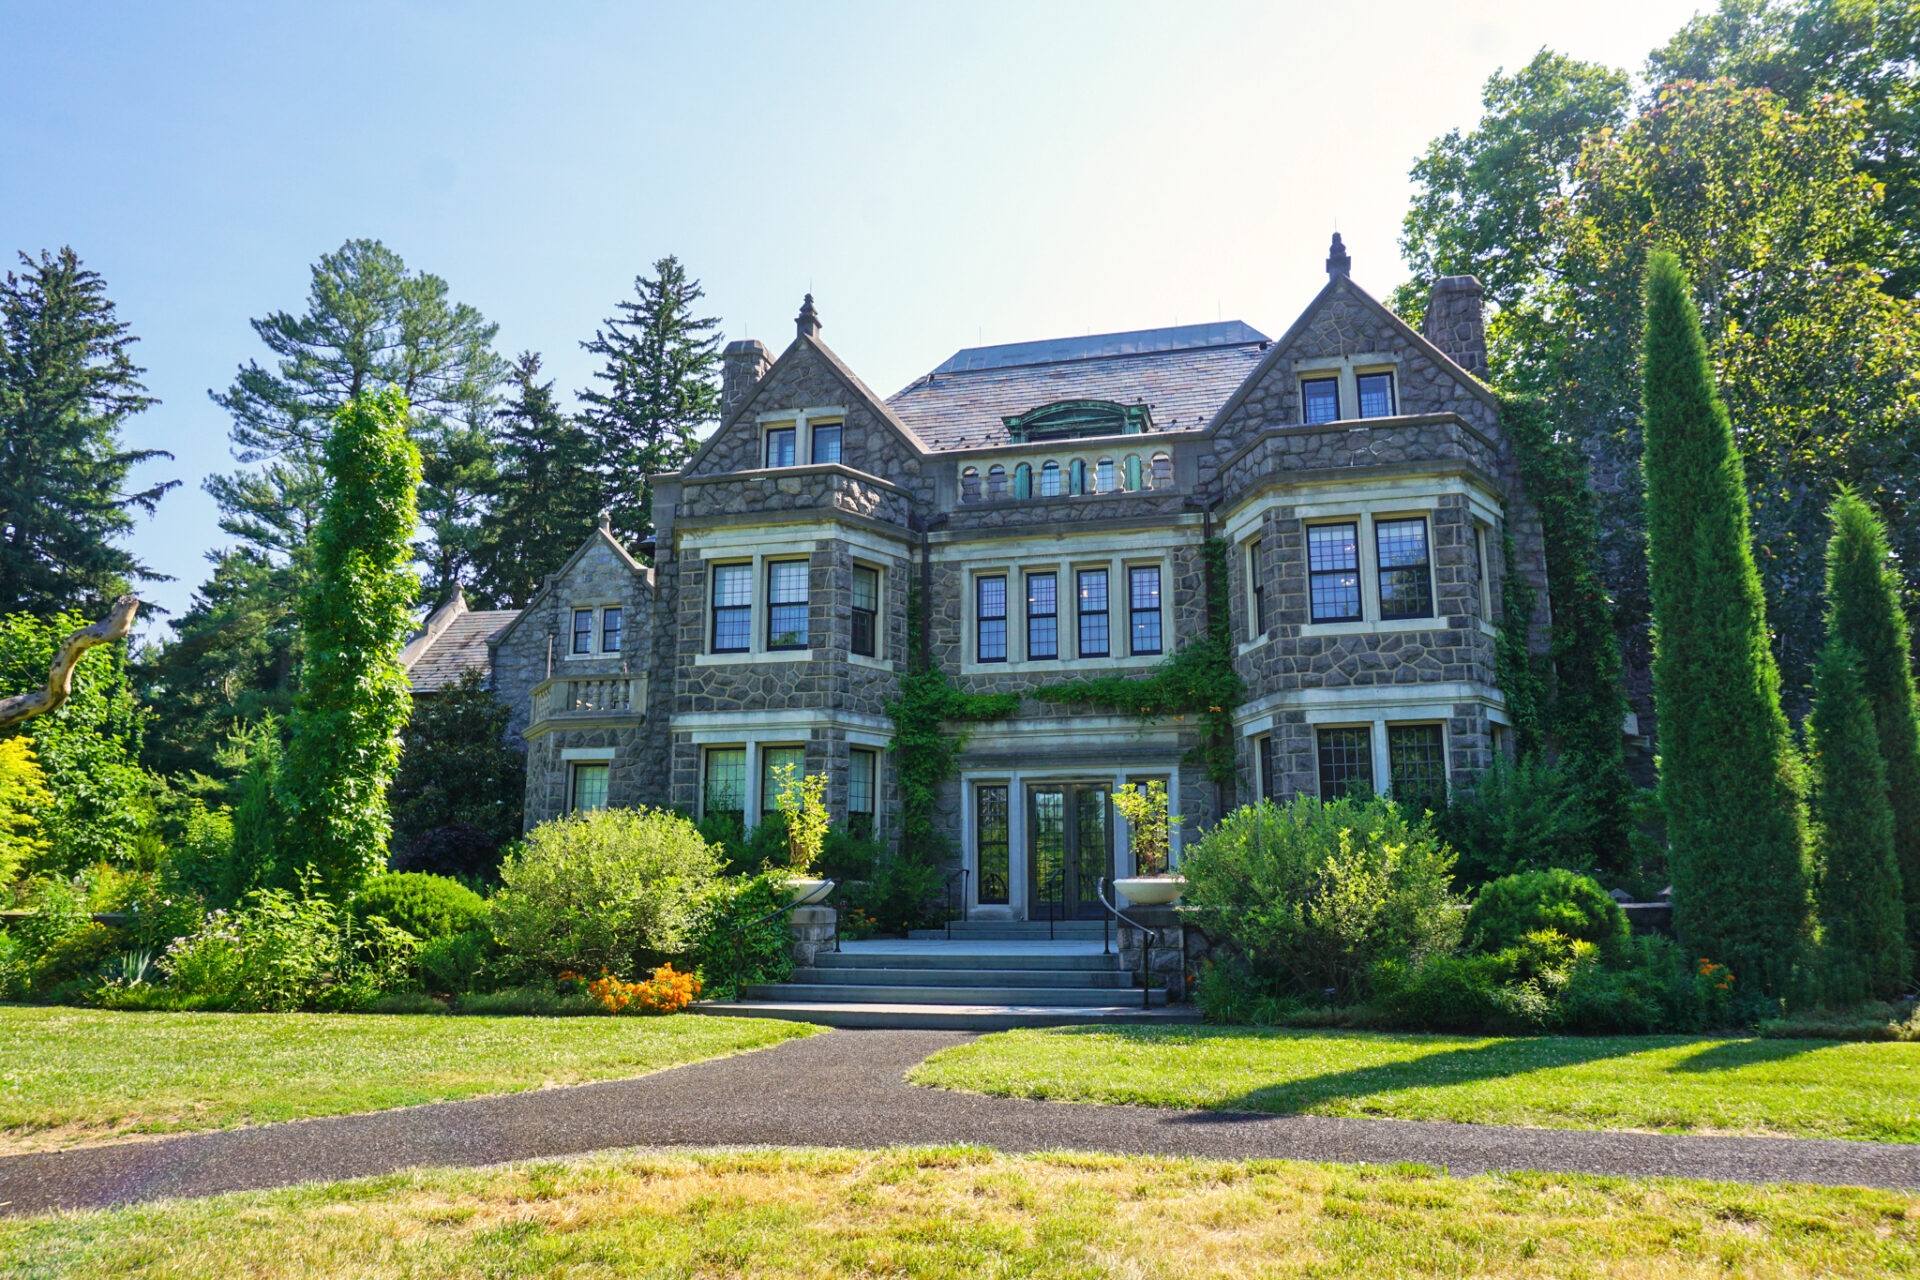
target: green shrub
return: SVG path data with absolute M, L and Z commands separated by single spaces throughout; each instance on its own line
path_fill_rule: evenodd
M 1471 782 L 1455 789 L 1444 810 L 1433 819 L 1437 833 L 1460 855 L 1455 876 L 1462 886 L 1472 886 L 1518 872 L 1554 867 L 1588 870 L 1594 839 L 1595 817 L 1580 788 L 1561 765 L 1536 754 L 1513 760 L 1497 754 L 1491 767 Z
M 1191 883 L 1185 901 L 1199 908 L 1207 925 L 1233 943 L 1257 979 L 1271 990 L 1342 1002 L 1364 996 L 1369 973 L 1384 959 L 1417 960 L 1453 949 L 1462 923 L 1449 887 L 1453 857 L 1424 820 L 1410 823 L 1401 807 L 1386 799 L 1321 801 L 1303 796 L 1282 807 L 1266 801 L 1234 811 L 1187 849 L 1181 869 Z
M 1630 936 L 1630 926 L 1621 908 L 1592 878 L 1557 868 L 1505 876 L 1482 887 L 1467 919 L 1466 935 L 1479 951 L 1495 952 L 1517 945 L 1526 934 L 1551 929 L 1567 937 L 1593 943 L 1608 957 L 1618 954 Z
M 492 900 L 492 928 L 500 946 L 529 965 L 553 974 L 568 969 L 593 975 L 605 968 L 626 979 L 657 960 L 684 954 L 694 941 L 699 901 L 719 871 L 719 854 L 687 819 L 665 810 L 611 809 L 553 820 L 535 829 L 501 868 L 502 889 Z
M 382 993 L 406 987 L 417 942 L 413 936 L 376 918 L 357 926 L 350 913 L 325 898 L 311 895 L 296 896 L 283 890 L 257 890 L 236 911 L 213 911 L 197 932 L 174 943 L 159 963 L 177 1007 L 224 1008 L 253 1011 L 344 1010 L 359 1008 Z
M 22 944 L 13 932 L 0 927 L 0 1001 L 14 1001 L 26 996 L 30 982 L 30 967 Z
M 880 855 L 865 879 L 848 882 L 835 895 L 843 917 L 850 925 L 849 937 L 877 932 L 903 934 L 911 929 L 936 925 L 943 919 L 938 910 L 943 904 L 948 881 L 945 863 L 951 847 L 942 840 L 931 836 L 918 846 Z
M 792 972 L 792 935 L 786 914 L 767 917 L 793 897 L 787 883 L 792 871 L 781 867 L 754 877 L 732 877 L 715 882 L 701 898 L 701 920 L 692 952 L 708 999 L 734 1000 L 744 985 L 784 981 Z
M 51 996 L 61 987 L 76 983 L 87 987 L 107 962 L 121 950 L 121 940 L 115 930 L 97 922 L 88 921 L 57 939 L 40 954 L 33 965 L 31 982 L 35 995 Z
M 356 918 L 363 921 L 376 916 L 424 941 L 459 934 L 484 925 L 488 908 L 485 900 L 461 883 L 445 876 L 409 872 L 387 873 L 370 878 L 356 894 L 352 906 Z
M 606 1008 L 577 983 L 572 990 L 562 991 L 549 980 L 504 988 L 495 992 L 475 993 L 460 997 L 456 1005 L 456 1012 L 473 1015 L 548 1016 L 595 1016 L 607 1014 Z
M 431 938 L 423 942 L 415 958 L 417 972 L 428 991 L 463 996 L 471 992 L 481 980 L 492 940 L 488 929 L 476 928 L 463 932 Z

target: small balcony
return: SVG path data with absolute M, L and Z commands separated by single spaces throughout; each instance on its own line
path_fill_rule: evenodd
M 553 677 L 535 686 L 532 691 L 529 730 L 539 727 L 558 727 L 562 724 L 614 719 L 631 720 L 645 715 L 647 678 L 637 675 Z

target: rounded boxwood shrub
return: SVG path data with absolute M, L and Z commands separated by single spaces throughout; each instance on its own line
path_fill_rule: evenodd
M 378 916 L 424 941 L 466 932 L 484 923 L 488 910 L 486 900 L 457 881 L 442 876 L 420 873 L 385 873 L 369 879 L 361 888 L 353 903 L 355 915 L 362 920 Z
M 1560 868 L 1514 874 L 1487 883 L 1477 896 L 1468 917 L 1466 934 L 1482 952 L 1498 952 L 1517 945 L 1529 934 L 1549 929 L 1570 938 L 1597 944 L 1609 956 L 1617 955 L 1631 935 L 1628 921 L 1617 903 L 1592 879 Z
M 549 973 L 571 970 L 591 976 L 605 969 L 624 979 L 665 959 L 684 955 L 694 945 L 702 898 L 720 870 L 720 855 L 688 819 L 664 809 L 624 808 L 571 815 L 542 824 L 503 862 L 500 872 L 503 888 L 492 900 L 492 928 L 501 947 L 523 963 Z

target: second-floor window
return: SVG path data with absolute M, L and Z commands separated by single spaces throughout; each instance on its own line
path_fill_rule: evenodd
M 1077 572 L 1078 598 L 1078 653 L 1080 657 L 1105 657 L 1110 655 L 1110 640 L 1108 606 L 1108 571 L 1104 569 L 1084 569 Z
M 811 463 L 816 464 L 837 463 L 841 462 L 841 443 L 842 427 L 839 423 L 813 425 L 810 429 L 811 441 Z
M 768 586 L 768 627 L 767 648 L 774 650 L 805 649 L 808 643 L 808 587 L 809 563 L 804 560 L 772 561 L 767 564 Z
M 610 607 L 602 609 L 601 648 L 603 653 L 618 653 L 622 646 L 623 610 L 618 607 Z
M 586 655 L 592 653 L 593 625 L 593 611 L 589 609 L 574 609 L 572 617 L 572 638 L 571 653 L 578 655 Z
M 854 654 L 867 657 L 876 657 L 876 630 L 879 595 L 879 573 L 876 569 L 855 565 L 852 575 L 852 623 L 851 650 Z
M 1388 417 L 1394 415 L 1396 411 L 1393 374 L 1383 372 L 1357 375 L 1355 380 L 1359 407 L 1359 416 L 1363 418 Z
M 729 564 L 714 566 L 712 581 L 712 651 L 716 653 L 747 652 L 751 641 L 752 566 L 748 564 Z
M 1134 656 L 1159 654 L 1162 649 L 1161 587 L 1159 567 L 1133 567 L 1129 570 L 1130 652 Z
M 1255 539 L 1248 544 L 1247 562 L 1252 604 L 1251 615 L 1251 633 L 1254 638 L 1264 635 L 1268 628 L 1266 609 L 1266 598 L 1260 563 L 1261 539 Z
M 765 466 L 769 468 L 792 467 L 795 463 L 796 429 L 791 426 L 768 429 L 766 434 L 765 457 Z
M 1422 618 L 1432 616 L 1433 604 L 1426 521 L 1423 517 L 1375 521 L 1379 573 L 1380 613 L 1383 619 Z
M 1007 661 L 1006 577 L 997 575 L 977 577 L 976 644 L 977 661 L 984 663 Z
M 1310 617 L 1313 622 L 1358 621 L 1362 616 L 1357 544 L 1357 525 L 1352 523 L 1309 526 L 1308 532 Z
M 1304 379 L 1301 384 L 1303 421 L 1308 424 L 1335 422 L 1341 418 L 1338 377 Z
M 1027 656 L 1029 660 L 1048 660 L 1058 658 L 1058 628 L 1057 575 L 1053 573 L 1033 573 L 1026 577 L 1027 603 Z

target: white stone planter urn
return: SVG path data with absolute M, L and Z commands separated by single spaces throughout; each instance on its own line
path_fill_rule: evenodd
M 789 878 L 787 883 L 792 893 L 792 902 L 799 906 L 817 905 L 825 902 L 835 885 L 833 880 L 799 876 Z
M 1117 890 L 1126 897 L 1131 906 L 1163 906 L 1176 902 L 1185 891 L 1189 882 L 1182 876 L 1171 874 L 1125 877 L 1116 879 L 1114 883 Z

